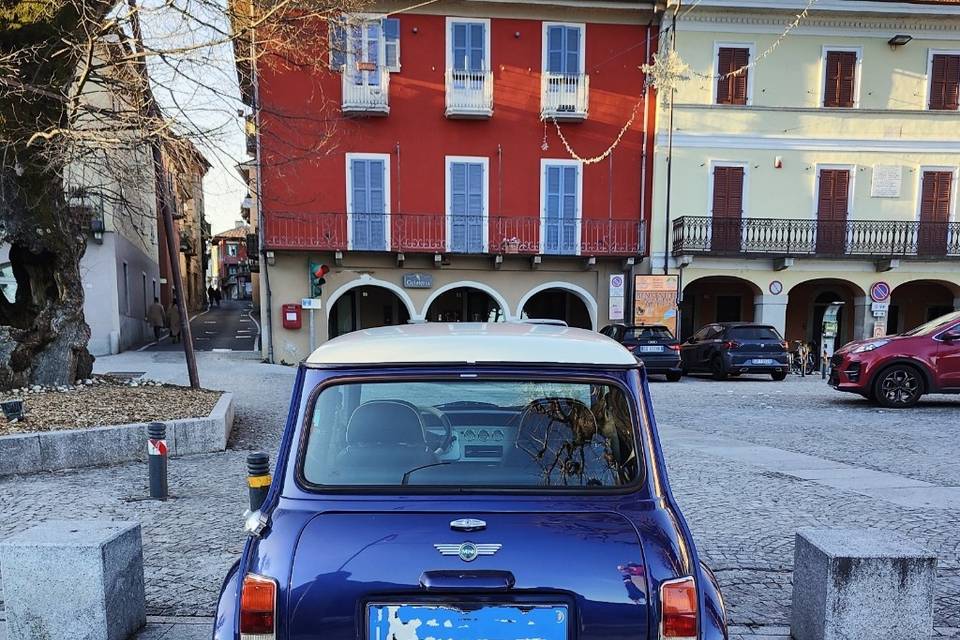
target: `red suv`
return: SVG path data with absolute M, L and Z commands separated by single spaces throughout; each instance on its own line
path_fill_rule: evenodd
M 836 390 L 858 393 L 887 407 L 898 408 L 913 406 L 924 393 L 960 393 L 960 311 L 937 318 L 903 334 L 852 342 L 842 347 L 832 356 L 829 382 Z

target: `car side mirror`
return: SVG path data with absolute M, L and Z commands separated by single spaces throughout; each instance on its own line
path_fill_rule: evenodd
M 960 328 L 956 328 L 948 331 L 942 334 L 941 338 L 946 342 L 950 342 L 960 340 Z
M 694 344 L 696 343 L 696 339 L 693 337 L 689 337 L 685 342 L 685 344 Z

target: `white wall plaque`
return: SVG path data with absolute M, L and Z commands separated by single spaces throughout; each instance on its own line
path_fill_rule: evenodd
M 902 178 L 902 166 L 898 165 L 874 165 L 872 174 L 871 197 L 878 198 L 899 198 L 901 194 Z

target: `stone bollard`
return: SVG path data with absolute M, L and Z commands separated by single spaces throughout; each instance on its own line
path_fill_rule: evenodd
M 929 638 L 933 631 L 933 604 L 937 559 L 934 554 L 917 546 L 896 532 L 873 529 L 802 529 L 796 534 L 791 631 L 794 640 L 917 640 Z
M 125 640 L 145 624 L 145 597 L 140 524 L 131 522 L 87 521 L 48 521 L 0 542 L 0 566 L 7 623 L 7 640 L 77 640 Z

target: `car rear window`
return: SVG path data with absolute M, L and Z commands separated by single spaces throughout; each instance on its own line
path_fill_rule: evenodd
M 775 329 L 771 327 L 755 326 L 741 326 L 737 327 L 731 327 L 728 331 L 728 337 L 732 339 L 747 340 L 767 340 L 780 341 L 782 339 Z
M 623 341 L 628 342 L 633 342 L 641 340 L 660 339 L 669 340 L 673 339 L 672 333 L 665 327 L 635 327 L 626 330 Z
M 344 383 L 327 387 L 319 393 L 309 422 L 310 428 L 301 458 L 301 477 L 315 487 L 371 486 L 403 487 L 408 486 L 558 488 L 599 489 L 629 484 L 639 477 L 640 469 L 630 408 L 625 392 L 619 386 L 586 382 L 514 381 L 491 379 Z

